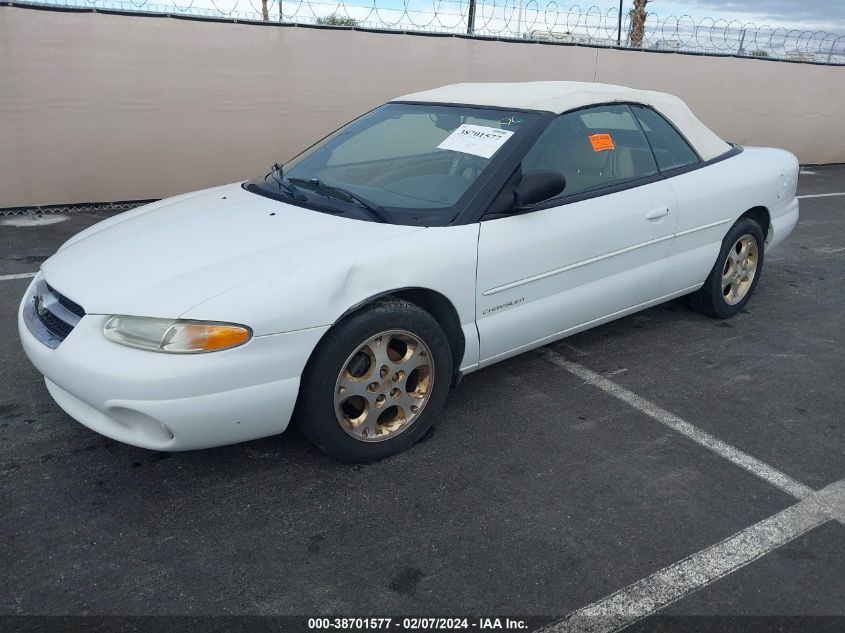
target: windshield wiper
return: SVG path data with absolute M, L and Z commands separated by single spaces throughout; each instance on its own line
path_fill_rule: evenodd
M 382 223 L 388 222 L 383 213 L 382 207 L 344 188 L 326 184 L 317 179 L 312 179 L 308 180 L 295 178 L 288 181 L 290 182 L 294 181 L 303 185 L 312 185 L 317 189 L 317 193 L 322 193 L 327 192 L 336 194 L 340 194 L 340 199 L 346 198 L 349 201 L 355 202 L 360 206 L 368 211 L 372 219 Z M 329 197 L 339 197 L 337 195 Z
M 295 186 L 288 180 L 286 183 L 283 174 L 283 166 L 279 163 L 274 163 L 270 171 L 265 176 L 265 180 L 269 177 L 276 183 L 279 188 L 283 189 L 295 199 L 299 201 L 306 201 L 307 197 Z

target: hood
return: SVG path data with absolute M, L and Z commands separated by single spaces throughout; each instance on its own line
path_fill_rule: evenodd
M 301 208 L 245 191 L 238 183 L 160 201 L 108 219 L 75 236 L 41 266 L 48 284 L 83 307 L 88 314 L 121 314 L 170 318 L 179 317 L 192 307 L 232 289 L 265 276 L 283 274 L 317 274 L 327 267 L 347 267 L 379 241 L 422 230 L 418 227 L 373 223 Z

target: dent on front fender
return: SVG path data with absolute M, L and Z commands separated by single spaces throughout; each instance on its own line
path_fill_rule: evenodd
M 463 357 L 457 360 L 457 370 L 467 372 L 477 368 L 479 357 L 479 342 L 475 319 L 477 248 L 479 224 L 455 227 L 428 228 L 402 240 L 404 257 L 396 255 L 384 258 L 361 259 L 354 262 L 331 289 L 330 299 L 336 322 L 348 314 L 381 297 L 405 290 L 432 291 L 450 303 L 458 319 L 457 325 L 463 340 Z
M 463 328 L 474 327 L 475 287 L 478 229 L 476 225 L 413 229 L 370 244 L 353 258 L 348 247 L 340 249 L 324 245 L 312 256 L 299 260 L 284 270 L 266 272 L 260 277 L 209 300 L 185 313 L 182 318 L 222 320 L 249 324 L 258 335 L 286 332 L 334 324 L 346 313 L 376 297 L 404 288 L 424 288 L 438 292 L 453 304 Z
M 473 322 L 475 306 L 475 275 L 477 260 L 477 244 L 479 224 L 451 227 L 432 227 L 382 243 L 375 251 L 385 253 L 381 256 L 357 259 L 346 270 L 331 296 L 333 306 L 338 317 L 373 299 L 403 289 L 427 289 L 441 294 L 453 304 L 461 323 Z

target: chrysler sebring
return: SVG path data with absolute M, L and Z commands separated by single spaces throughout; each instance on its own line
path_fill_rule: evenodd
M 287 162 L 254 179 L 166 199 L 111 218 L 75 235 L 44 263 L 19 305 L 19 330 L 24 349 L 59 406 L 84 425 L 116 440 L 166 452 L 216 446 L 282 433 L 293 418 L 315 444 L 341 460 L 373 461 L 412 446 L 433 424 L 449 392 L 464 374 L 611 320 L 687 294 L 692 308 L 719 319 L 733 316 L 749 301 L 761 276 L 765 255 L 787 237 L 798 219 L 798 160 L 787 151 L 728 144 L 698 120 L 682 101 L 670 95 L 609 85 L 567 82 L 459 84 L 397 98 L 349 123 Z

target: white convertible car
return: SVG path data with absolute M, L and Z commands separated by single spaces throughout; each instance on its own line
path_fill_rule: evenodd
M 464 374 L 575 333 L 686 294 L 698 311 L 720 318 L 732 317 L 748 302 L 761 275 L 765 254 L 788 236 L 798 218 L 796 157 L 784 150 L 735 146 L 720 139 L 674 96 L 607 85 L 565 82 L 459 84 L 401 97 L 367 113 L 262 177 L 159 201 L 101 222 L 71 239 L 45 262 L 21 302 L 18 327 L 25 352 L 44 377 L 50 394 L 67 413 L 91 429 L 122 442 L 167 451 L 211 447 L 282 433 L 293 417 L 313 442 L 342 461 L 375 460 L 409 447 L 433 424 L 448 394 Z

